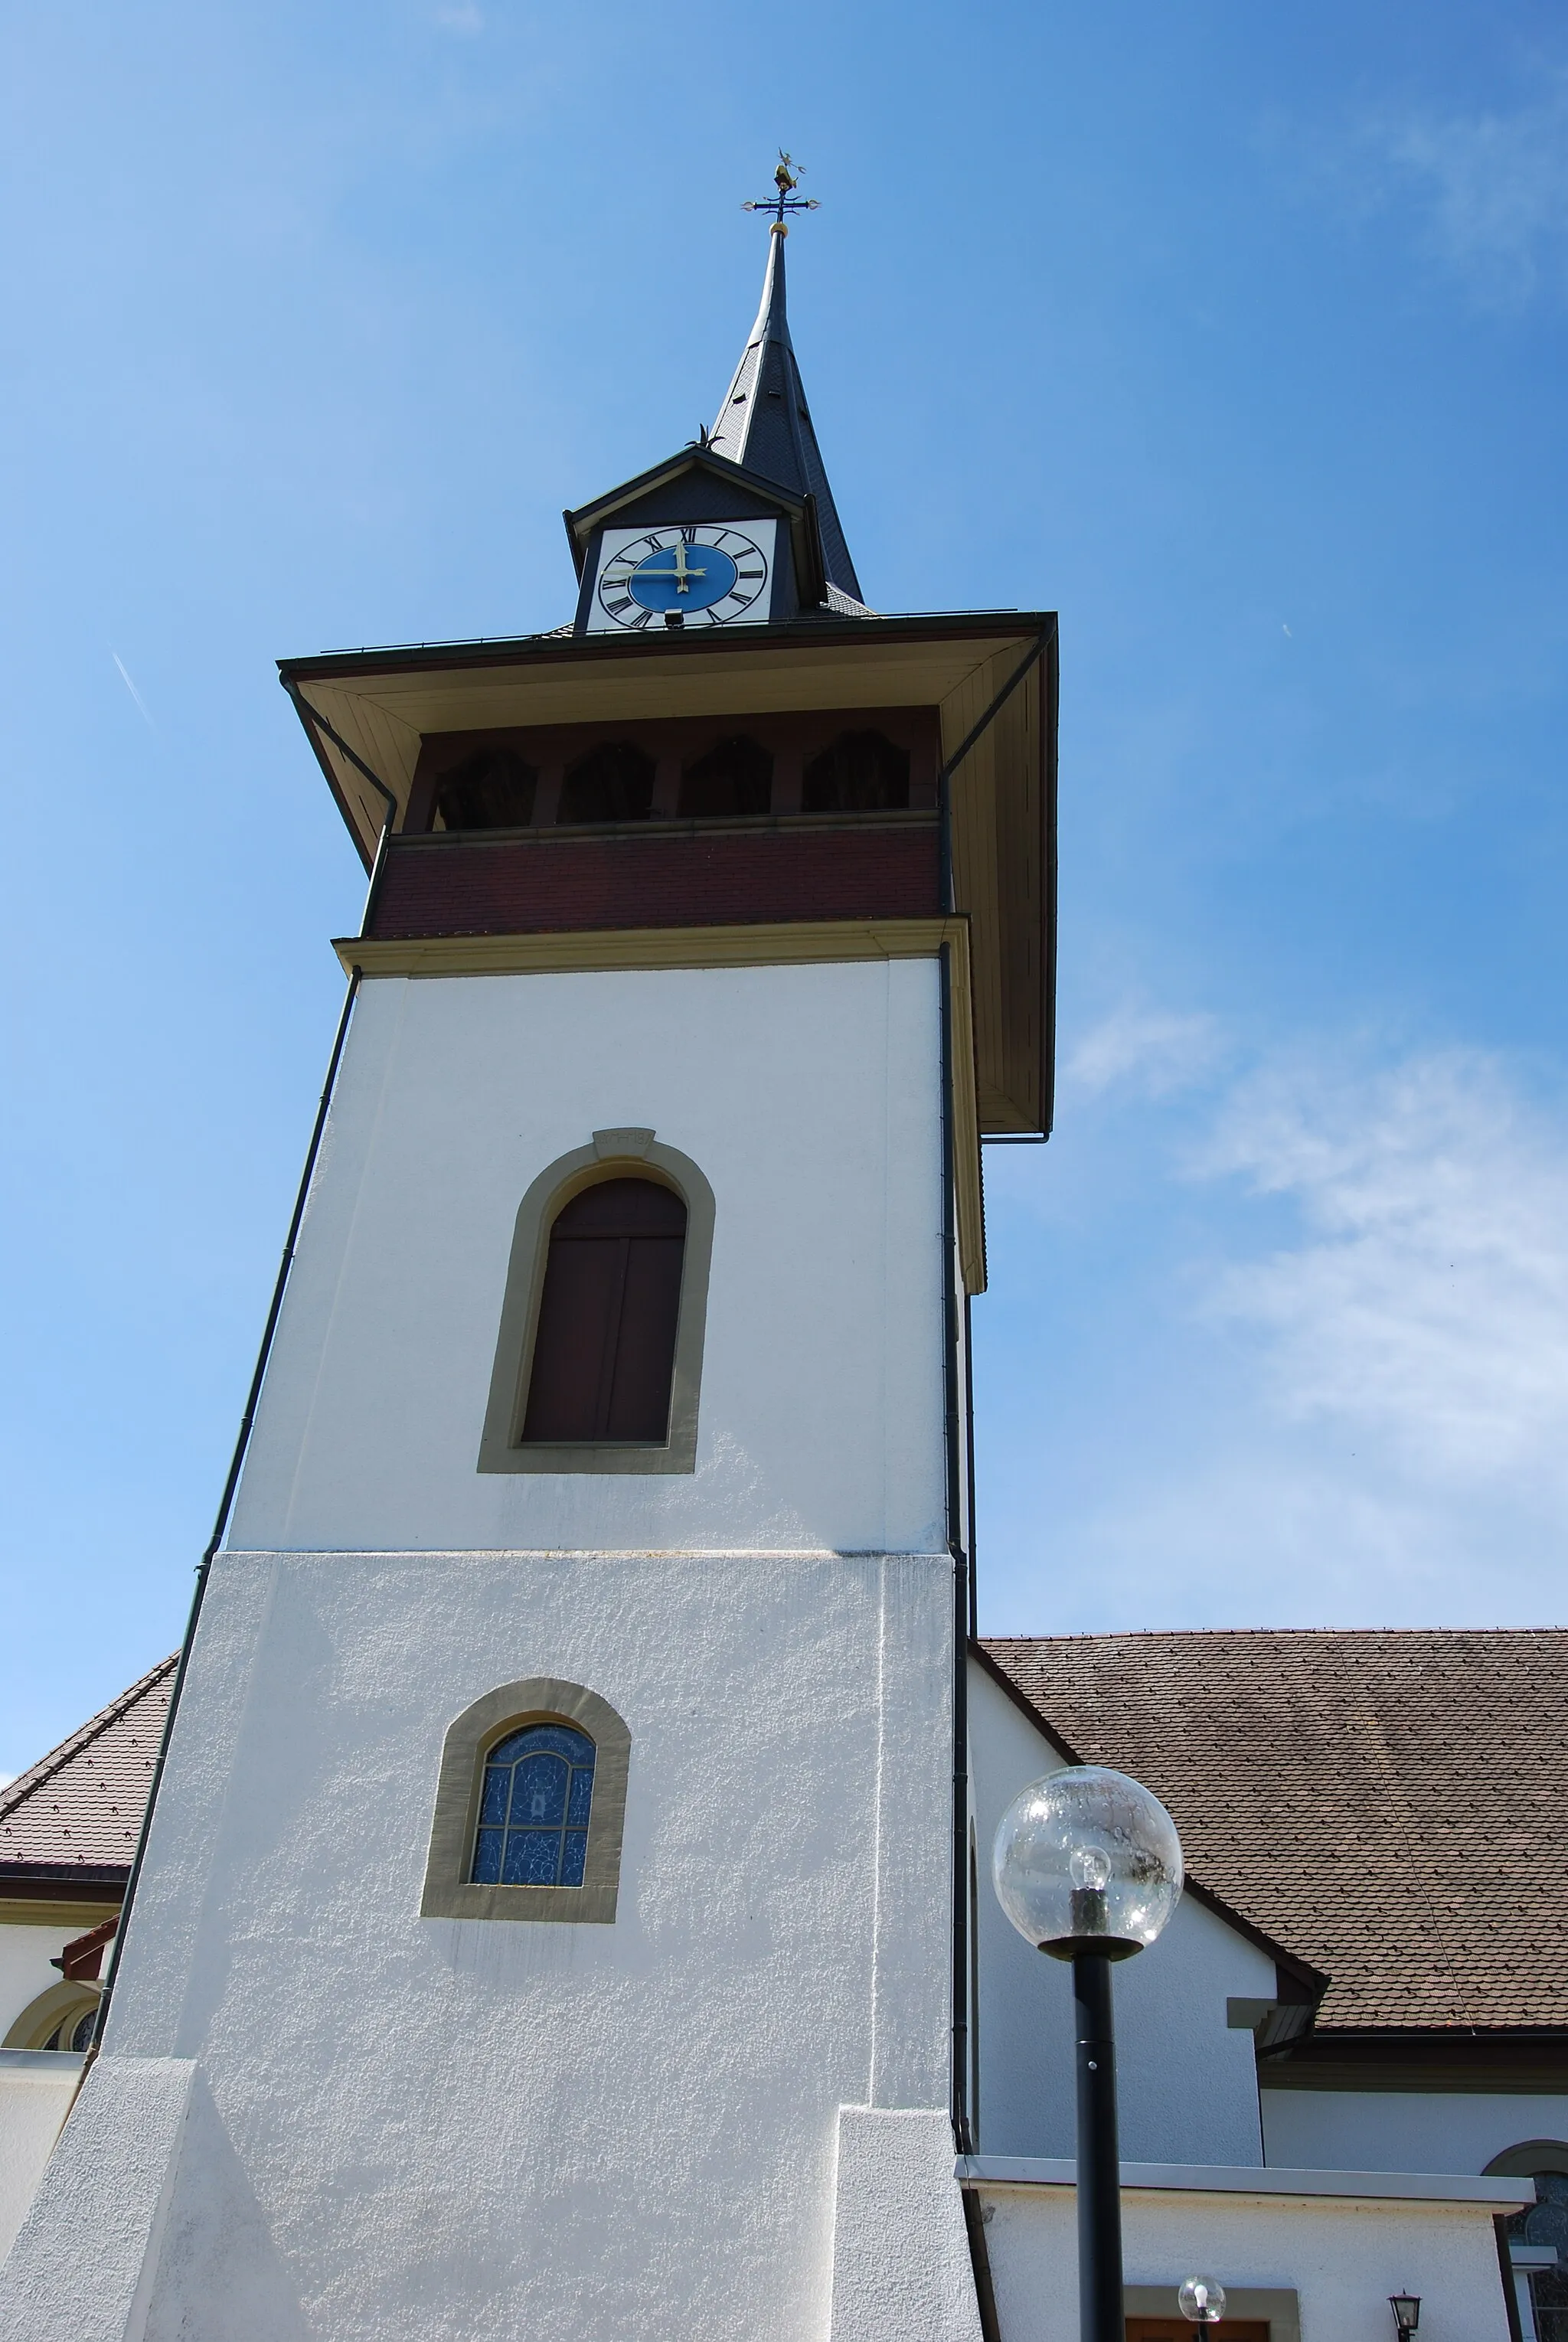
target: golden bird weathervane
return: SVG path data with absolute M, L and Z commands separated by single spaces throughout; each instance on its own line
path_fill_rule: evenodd
M 745 202 L 742 207 L 749 212 L 764 212 L 773 215 L 773 224 L 783 233 L 787 234 L 786 215 L 821 207 L 817 200 L 797 196 L 794 193 L 804 171 L 802 166 L 795 165 L 787 151 L 779 149 L 779 161 L 774 175 L 776 191 L 774 196 L 764 200 Z

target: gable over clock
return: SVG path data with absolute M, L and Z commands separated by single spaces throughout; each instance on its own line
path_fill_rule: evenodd
M 800 495 L 697 445 L 564 516 L 580 582 L 574 633 L 649 633 L 735 625 L 774 625 L 830 607 L 816 502 L 809 492 Z

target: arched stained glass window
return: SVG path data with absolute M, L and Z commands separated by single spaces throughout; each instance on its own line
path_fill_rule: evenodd
M 564 1723 L 544 1722 L 512 1733 L 489 1750 L 485 1760 L 471 1877 L 475 1884 L 577 1887 L 583 1885 L 595 1758 L 594 1744 L 585 1734 Z

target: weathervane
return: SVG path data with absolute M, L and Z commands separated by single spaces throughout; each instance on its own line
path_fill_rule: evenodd
M 787 234 L 785 215 L 821 207 L 816 200 L 794 195 L 794 192 L 803 173 L 802 167 L 794 165 L 787 151 L 779 149 L 779 161 L 774 175 L 777 192 L 774 197 L 761 201 L 746 201 L 742 207 L 749 212 L 764 212 L 774 215 L 774 224 L 781 233 Z

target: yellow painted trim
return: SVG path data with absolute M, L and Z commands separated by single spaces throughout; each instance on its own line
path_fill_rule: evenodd
M 335 939 L 333 946 L 346 972 L 357 966 L 364 976 L 438 976 L 544 972 L 768 965 L 935 956 L 944 943 L 961 937 L 967 952 L 968 920 L 935 917 L 857 921 L 791 922 L 386 939 Z
M 954 1116 L 959 1252 L 965 1289 L 973 1296 L 985 1288 L 984 1225 L 969 919 L 961 916 L 879 921 L 809 922 L 401 939 L 335 938 L 333 946 L 346 972 L 358 968 L 363 977 L 449 977 L 536 973 L 807 964 L 936 956 L 944 944 L 950 946 L 953 979 Z
M 90 1981 L 65 1979 L 48 1987 L 19 2013 L 0 2046 L 7 2049 L 41 2050 L 65 2021 L 74 2026 L 98 2006 L 102 1987 Z
M 0 1927 L 35 1926 L 86 1932 L 117 1913 L 120 1898 L 92 1903 L 69 1900 L 55 1901 L 0 1896 Z

